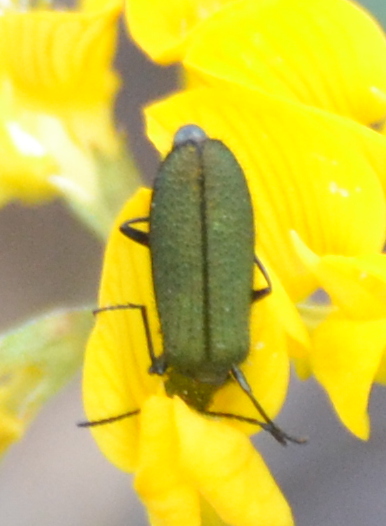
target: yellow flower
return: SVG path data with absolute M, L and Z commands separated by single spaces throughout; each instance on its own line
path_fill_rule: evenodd
M 328 393 L 341 420 L 357 437 L 368 438 L 367 402 L 373 381 L 386 381 L 385 262 L 382 252 L 386 228 L 385 174 L 386 170 L 386 137 L 375 131 L 384 121 L 386 113 L 386 40 L 378 25 L 360 8 L 349 1 L 237 0 L 226 2 L 190 2 L 146 4 L 128 0 L 126 16 L 135 39 L 154 59 L 163 62 L 182 60 L 188 89 L 146 108 L 147 133 L 163 156 L 169 150 L 173 134 L 183 124 L 196 123 L 211 137 L 220 139 L 233 151 L 245 172 L 253 202 L 256 232 L 256 250 L 273 278 L 273 295 L 253 306 L 251 314 L 251 350 L 242 367 L 260 403 L 274 416 L 283 402 L 288 379 L 288 357 L 293 358 L 301 375 L 314 374 Z M 150 358 L 139 312 L 127 309 L 101 311 L 88 345 L 84 377 L 85 406 L 89 420 L 104 419 L 132 411 L 132 417 L 92 428 L 95 438 L 107 457 L 121 469 L 134 472 L 136 488 L 147 506 L 153 525 L 202 524 L 210 509 L 227 524 L 292 524 L 289 510 L 257 453 L 253 453 L 244 434 L 256 431 L 246 423 L 211 420 L 195 412 L 177 397 L 167 398 L 162 378 L 149 375 Z M 125 208 L 117 220 L 107 249 L 99 303 L 101 307 L 133 303 L 147 306 L 156 354 L 162 353 L 162 343 L 153 295 L 149 251 L 120 235 L 118 225 L 131 218 L 148 216 L 150 193 L 142 190 Z M 253 408 L 236 386 L 229 383 L 217 392 L 210 410 L 252 416 Z M 268 489 L 269 498 L 258 483 L 255 494 L 233 490 L 232 483 L 248 489 L 250 476 Z M 163 22 L 156 29 L 152 20 L 161 14 Z M 329 297 L 322 303 L 316 295 L 322 291 Z
M 356 324 L 381 317 L 378 307 L 369 310 L 368 303 L 375 300 L 373 293 L 383 280 L 384 259 L 381 255 L 386 225 L 386 206 L 383 186 L 386 146 L 385 137 L 351 120 L 307 106 L 271 96 L 264 92 L 224 84 L 222 88 L 202 88 L 180 93 L 146 109 L 149 136 L 163 152 L 175 129 L 184 123 L 193 122 L 203 127 L 210 136 L 220 138 L 230 147 L 244 168 L 253 200 L 257 238 L 257 250 L 263 254 L 293 302 L 302 303 L 319 288 L 326 290 L 334 304 L 341 306 L 343 301 L 353 309 L 353 295 L 357 294 L 357 303 L 363 307 L 347 314 Z M 370 387 L 376 376 L 386 342 L 380 323 L 375 354 L 367 353 L 368 374 L 357 379 L 364 360 L 359 348 L 355 351 L 351 328 L 346 323 L 339 336 L 335 332 L 336 344 L 327 343 L 325 332 L 330 327 L 324 319 L 319 319 L 320 325 L 311 335 L 311 345 L 307 344 L 298 324 L 291 335 L 289 319 L 284 313 L 280 321 L 287 335 L 289 352 L 295 359 L 309 357 L 300 364 L 304 375 L 311 369 L 326 389 L 341 419 L 354 433 L 363 438 L 368 435 L 366 408 Z M 334 254 L 350 268 L 350 260 L 355 262 L 357 270 L 346 277 L 338 264 L 318 274 L 294 240 L 293 230 L 305 245 L 322 258 Z M 377 272 L 375 279 L 362 280 L 355 288 L 361 273 L 373 274 Z M 374 327 L 365 323 L 362 328 L 363 340 Z M 384 300 L 382 287 L 376 306 Z M 368 264 L 367 257 L 376 257 L 376 263 Z M 367 303 L 362 302 L 363 288 L 367 295 Z M 349 397 L 347 381 L 354 396 Z M 338 396 L 345 396 L 343 403 Z
M 146 505 L 153 524 L 177 525 L 183 523 L 189 525 L 205 524 L 207 509 L 213 509 L 225 523 L 235 525 L 254 525 L 258 523 L 284 525 L 292 524 L 291 512 L 264 463 L 245 436 L 258 430 L 255 426 L 230 420 L 215 421 L 191 410 L 178 397 L 168 398 L 164 391 L 164 378 L 149 374 L 150 358 L 140 312 L 128 309 L 99 312 L 87 349 L 84 374 L 84 398 L 88 420 L 97 420 L 140 409 L 138 414 L 120 421 L 91 428 L 101 449 L 111 461 L 123 470 L 135 472 L 135 486 Z M 113 229 L 106 252 L 99 304 L 105 306 L 132 303 L 146 305 L 153 342 L 157 355 L 162 352 L 160 329 L 153 297 L 149 250 L 126 238 L 119 232 L 119 225 L 130 218 L 147 216 L 149 212 L 150 191 L 143 189 L 124 207 Z M 251 349 L 247 360 L 242 366 L 256 397 L 269 414 L 276 414 L 284 400 L 288 379 L 288 360 L 285 350 L 285 334 L 277 320 L 278 299 L 274 296 L 253 305 L 251 317 Z M 239 387 L 230 383 L 218 391 L 210 410 L 255 417 L 256 411 Z
M 369 433 L 367 405 L 372 382 L 386 380 L 383 301 L 385 260 L 382 253 L 385 237 L 385 138 L 359 124 L 382 129 L 386 114 L 386 38 L 378 24 L 360 6 L 345 0 L 312 0 L 308 2 L 288 0 L 241 0 L 222 5 L 199 19 L 189 16 L 191 30 L 179 52 L 189 89 L 147 109 L 148 134 L 163 153 L 176 128 L 191 121 L 202 126 L 210 136 L 222 139 L 235 153 L 246 172 L 254 204 L 258 246 L 279 278 L 283 289 L 298 306 L 310 333 L 311 341 L 307 342 L 298 322 L 291 335 L 289 319 L 296 320 L 289 307 L 280 320 L 288 338 L 290 356 L 295 357 L 298 371 L 304 378 L 313 372 L 327 391 L 341 420 L 359 437 L 366 438 Z M 164 26 L 167 41 L 170 27 L 178 27 L 186 14 L 170 13 L 169 26 Z M 328 302 L 320 304 L 312 295 L 320 289 L 328 293 Z M 149 53 L 149 42 L 145 31 L 134 35 Z M 196 18 L 201 11 L 197 4 Z
M 100 230 L 109 226 L 112 212 L 103 206 L 103 185 L 99 179 L 100 163 L 118 157 L 121 146 L 119 138 L 114 129 L 112 115 L 114 99 L 118 86 L 118 80 L 112 69 L 112 60 L 115 52 L 117 23 L 120 6 L 110 2 L 102 10 L 58 11 L 38 10 L 27 12 L 6 12 L 0 18 L 0 103 L 1 107 L 0 132 L 1 171 L 0 182 L 0 204 L 17 198 L 28 204 L 63 195 L 90 225 Z

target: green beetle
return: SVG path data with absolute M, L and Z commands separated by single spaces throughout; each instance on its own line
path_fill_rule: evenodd
M 232 153 L 221 141 L 208 138 L 202 129 L 194 125 L 186 125 L 176 132 L 173 148 L 161 165 L 155 180 L 149 217 L 129 220 L 121 226 L 121 232 L 132 240 L 150 248 L 154 289 L 165 349 L 160 357 L 154 355 L 145 306 L 130 304 L 103 309 L 126 308 L 140 308 L 147 337 L 151 362 L 150 373 L 165 375 L 165 388 L 168 396 L 177 395 L 197 410 L 209 415 L 227 417 L 259 425 L 268 431 L 283 445 L 288 441 L 302 443 L 306 440 L 289 436 L 274 424 L 255 398 L 249 385 L 239 366 L 247 357 L 250 345 L 249 330 L 251 302 L 262 298 L 271 292 L 271 284 L 265 269 L 254 254 L 254 229 L 252 204 L 243 171 Z M 208 410 L 215 392 L 232 379 L 237 382 L 256 407 L 264 421 L 226 413 L 215 413 Z M 254 263 L 258 266 L 267 281 L 267 286 L 260 290 L 252 290 Z M 132 226 L 133 224 L 149 222 L 149 234 Z

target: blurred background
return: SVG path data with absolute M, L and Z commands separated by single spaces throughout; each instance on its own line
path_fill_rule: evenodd
M 96 447 L 88 430 L 76 428 L 75 422 L 84 419 L 79 376 L 45 407 L 31 426 L 22 442 L 14 446 L 2 462 L 0 473 L 0 525 L 17 526 L 144 526 L 147 522 L 144 512 L 131 487 L 131 478 L 111 466 Z M 386 523 L 386 389 L 374 388 L 371 402 L 372 436 L 367 444 L 351 436 L 337 421 L 323 392 L 313 381 L 301 383 L 293 379 L 287 404 L 277 420 L 283 428 L 297 435 L 310 437 L 309 445 L 281 447 L 272 438 L 261 433 L 256 439 L 256 443 L 292 506 L 298 526 L 378 526 Z M 12 205 L 0 210 L 0 329 L 4 330 L 32 316 L 58 305 L 95 304 L 104 248 L 57 202 L 44 207 L 28 208 Z M 149 182 L 154 175 L 158 161 L 156 153 L 144 136 L 140 109 L 143 104 L 167 93 L 176 86 L 177 72 L 174 68 L 156 68 L 124 37 L 122 28 L 121 49 L 116 66 L 125 78 L 127 90 L 121 93 L 117 106 L 117 120 L 128 133 L 129 141 L 143 175 Z M 386 0 L 362 1 L 386 27 Z

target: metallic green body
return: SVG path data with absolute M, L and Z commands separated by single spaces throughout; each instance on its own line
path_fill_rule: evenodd
M 231 367 L 243 362 L 249 351 L 249 325 L 252 296 L 254 256 L 254 232 L 251 200 L 242 169 L 229 149 L 221 141 L 207 139 L 200 141 L 189 140 L 176 145 L 163 162 L 155 181 L 150 216 L 149 243 L 151 254 L 154 287 L 164 346 L 163 361 L 169 377 L 166 387 L 169 394 L 178 394 L 198 409 L 204 409 L 209 403 L 214 392 L 228 380 Z

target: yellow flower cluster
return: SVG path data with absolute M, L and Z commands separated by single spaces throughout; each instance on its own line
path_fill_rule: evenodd
M 250 355 L 242 368 L 258 400 L 271 416 L 277 414 L 285 397 L 291 358 L 304 378 L 313 373 L 328 394 L 342 422 L 357 436 L 364 439 L 369 435 L 367 403 L 373 381 L 386 381 L 386 262 L 383 253 L 386 222 L 385 207 L 386 139 L 381 132 L 386 114 L 386 38 L 376 22 L 356 4 L 345 0 L 168 0 L 126 0 L 127 21 L 133 37 L 152 59 L 164 64 L 179 60 L 184 70 L 185 89 L 145 109 L 149 137 L 163 154 L 169 150 L 175 130 L 183 124 L 196 123 L 211 137 L 219 138 L 233 151 L 245 171 L 253 203 L 257 235 L 256 250 L 273 279 L 273 295 L 252 306 Z M 211 420 L 194 412 L 179 399 L 166 397 L 162 378 L 148 374 L 150 360 L 140 314 L 132 310 L 100 312 L 87 349 L 83 392 L 88 417 L 91 421 L 139 410 L 138 415 L 93 429 L 94 436 L 107 457 L 123 470 L 135 472 L 135 485 L 155 526 L 170 526 L 210 524 L 291 526 L 293 520 L 288 506 L 258 453 L 253 449 L 246 435 L 257 430 L 243 423 Z M 135 303 L 147 306 L 156 353 L 161 353 L 162 343 L 151 281 L 149 250 L 124 239 L 117 227 L 127 219 L 148 216 L 150 191 L 143 188 L 125 207 L 115 223 L 107 249 L 99 301 L 101 306 Z M 253 407 L 236 385 L 228 384 L 216 394 L 211 410 L 253 415 Z
M 18 199 L 27 204 L 33 204 L 57 197 L 63 197 L 98 230 L 106 215 L 101 204 L 101 187 L 95 153 L 108 157 L 117 156 L 119 141 L 113 125 L 112 112 L 114 99 L 119 83 L 111 65 L 116 49 L 117 18 L 120 12 L 120 3 L 110 2 L 103 6 L 84 5 L 77 11 L 64 11 L 41 9 L 26 11 L 15 3 L 14 7 L 5 11 L 0 18 L 0 152 L 1 156 L 0 205 Z M 95 209 L 97 200 L 99 205 L 99 216 Z
M 311 331 L 307 343 L 299 326 L 295 332 L 293 321 L 282 324 L 289 330 L 289 354 L 298 361 L 298 370 L 304 376 L 312 372 L 325 388 L 340 418 L 351 431 L 361 438 L 368 438 L 369 428 L 366 410 L 369 392 L 374 380 L 384 381 L 382 359 L 385 348 L 385 258 L 382 252 L 385 240 L 385 137 L 381 132 L 386 114 L 386 38 L 377 23 L 355 4 L 343 1 L 233 1 L 209 15 L 179 36 L 186 46 L 181 59 L 185 69 L 188 89 L 146 109 L 149 136 L 164 153 L 172 133 L 183 122 L 196 122 L 212 136 L 221 138 L 234 152 L 245 170 L 254 204 L 258 251 L 279 279 L 289 299 L 299 306 Z M 155 56 L 144 24 L 142 46 Z M 319 303 L 313 294 L 321 289 L 328 294 L 328 302 Z M 174 33 L 168 40 L 174 47 Z M 183 27 L 192 26 L 185 21 Z
M 40 203 L 61 196 L 83 222 L 100 235 L 108 231 L 112 220 L 116 213 L 116 203 L 122 204 L 122 195 L 114 201 L 105 195 L 106 187 L 117 187 L 113 176 L 105 186 L 100 176 L 101 168 L 119 162 L 120 139 L 113 126 L 113 102 L 119 83 L 112 66 L 116 45 L 117 22 L 122 6 L 115 0 L 100 6 L 84 4 L 76 10 L 55 9 L 49 2 L 1 2 L 0 30 L 0 207 L 16 200 L 27 205 Z M 74 373 L 82 359 L 85 336 L 89 327 L 90 313 L 80 309 L 67 309 L 47 315 L 0 335 L 0 452 L 5 451 L 11 443 L 19 439 L 38 410 Z M 105 168 L 103 175 L 105 180 L 109 174 Z

